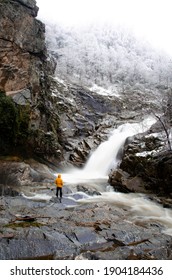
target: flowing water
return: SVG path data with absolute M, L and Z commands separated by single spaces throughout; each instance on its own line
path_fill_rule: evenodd
M 152 118 L 148 118 L 140 123 L 127 123 L 120 126 L 111 133 L 108 140 L 99 145 L 97 149 L 91 154 L 83 169 L 78 169 L 76 168 L 63 175 L 63 178 L 66 184 L 81 183 L 85 183 L 89 184 L 92 183 L 96 183 L 98 189 L 102 183 L 107 185 L 108 175 L 111 169 L 115 169 L 119 164 L 121 159 L 119 157 L 119 151 L 122 149 L 126 139 L 129 137 L 139 133 L 145 132 L 156 120 Z
M 156 120 L 149 118 L 140 123 L 128 123 L 120 126 L 111 133 L 108 140 L 101 144 L 90 156 L 90 157 L 86 163 L 84 168 L 80 169 L 74 168 L 66 173 L 62 173 L 62 177 L 66 186 L 69 186 L 73 190 L 73 194 L 67 194 L 68 198 L 76 202 L 76 205 L 86 203 L 102 202 L 113 205 L 115 207 L 127 209 L 129 218 L 129 220 L 149 222 L 154 222 L 158 223 L 164 227 L 164 232 L 172 236 L 172 210 L 164 208 L 160 205 L 152 201 L 142 194 L 134 193 L 126 194 L 113 191 L 112 187 L 108 185 L 108 175 L 111 169 L 117 167 L 120 162 L 119 151 L 123 146 L 127 137 L 146 131 Z M 93 191 L 98 191 L 102 195 L 89 195 L 83 192 L 78 192 L 76 186 L 83 186 L 87 189 Z M 46 199 L 49 200 L 50 196 Z M 45 196 L 41 198 L 45 198 Z
M 80 170 L 78 169 L 73 170 L 66 174 L 62 174 L 66 185 L 83 184 L 88 188 L 95 189 L 101 193 L 101 195 L 93 196 L 83 195 L 83 198 L 76 201 L 79 203 L 86 203 L 103 202 L 116 206 L 116 207 L 127 208 L 130 219 L 142 221 L 155 222 L 159 223 L 164 226 L 164 230 L 167 234 L 172 235 L 172 211 L 163 207 L 152 201 L 142 194 L 132 194 L 134 193 L 127 194 L 116 192 L 114 192 L 107 182 L 108 178 L 108 174 L 111 168 L 117 167 L 120 162 L 120 158 L 118 156 L 119 151 L 123 146 L 127 137 L 146 131 L 156 120 L 149 118 L 140 123 L 128 123 L 120 126 L 112 132 L 108 140 L 100 145 L 92 154 L 88 160 L 84 168 Z

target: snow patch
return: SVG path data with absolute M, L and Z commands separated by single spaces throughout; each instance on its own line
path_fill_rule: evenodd
M 119 97 L 120 95 L 118 89 L 115 87 L 112 88 L 106 89 L 95 84 L 96 85 L 94 85 L 90 88 L 89 89 L 89 90 L 97 93 L 101 95 L 108 96 L 114 96 Z

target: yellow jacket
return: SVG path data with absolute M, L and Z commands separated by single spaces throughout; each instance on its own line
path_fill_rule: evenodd
M 56 186 L 62 188 L 63 186 L 63 181 L 60 174 L 59 174 L 55 181 Z

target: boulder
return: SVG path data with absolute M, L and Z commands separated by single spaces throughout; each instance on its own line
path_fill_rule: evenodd
M 150 135 L 148 131 L 147 137 L 146 135 L 139 136 L 135 136 L 131 142 L 126 144 L 125 147 L 124 152 L 120 166 L 121 169 L 129 173 L 132 178 L 139 178 L 141 186 L 144 186 L 144 189 L 150 192 L 156 193 L 160 195 L 164 195 L 168 196 L 172 194 L 172 153 L 167 148 L 164 144 L 164 139 L 163 132 L 159 133 L 159 135 L 155 137 Z M 156 129 L 159 129 L 158 125 Z
M 142 179 L 139 177 L 138 176 L 132 177 L 126 172 L 119 168 L 117 170 L 113 171 L 109 174 L 109 179 L 108 181 L 111 186 L 113 186 L 116 191 L 125 192 L 125 193 L 130 192 L 138 192 L 145 193 L 146 191 L 144 187 L 144 183 Z
M 24 162 L 19 159 L 15 160 L 11 160 L 7 159 L 9 160 L 0 160 L 1 167 L 0 170 L 0 184 L 7 186 L 15 186 L 30 185 L 34 182 L 50 181 L 54 180 L 54 176 L 52 172 L 48 167 L 43 164 L 40 163 L 33 160 L 25 162 Z

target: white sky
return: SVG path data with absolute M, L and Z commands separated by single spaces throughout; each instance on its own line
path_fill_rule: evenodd
M 138 34 L 149 40 L 154 46 L 159 47 L 167 51 L 172 56 L 172 0 L 36 0 L 39 10 L 38 17 L 42 20 L 46 19 L 55 22 L 61 22 L 69 25 L 76 24 L 88 23 L 92 21 L 109 21 L 126 25 L 134 30 Z

